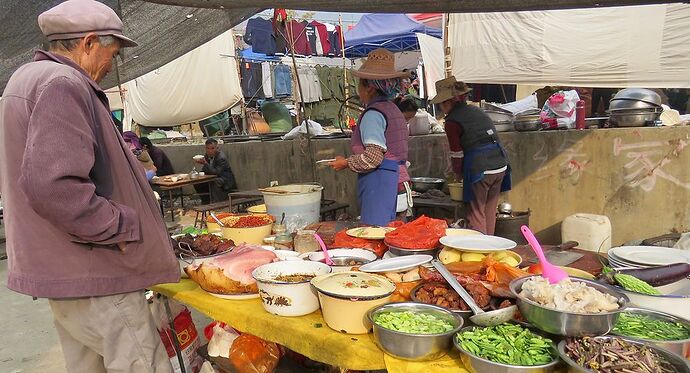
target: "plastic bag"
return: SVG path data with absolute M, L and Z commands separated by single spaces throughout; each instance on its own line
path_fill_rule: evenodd
M 215 321 L 204 328 L 204 334 L 209 341 L 207 348 L 208 354 L 211 357 L 218 357 L 229 358 L 230 349 L 235 339 L 239 338 L 239 333 L 222 322 Z
M 239 373 L 269 373 L 274 371 L 278 364 L 280 357 L 280 348 L 274 343 L 265 341 L 255 336 L 247 334 L 244 334 L 235 339 L 230 350 L 230 360 Z
M 580 98 L 578 94 L 575 90 L 571 90 L 567 91 L 560 91 L 553 94 L 547 99 L 542 109 L 540 116 L 546 129 L 565 128 L 574 128 L 576 119 L 576 106 Z
M 409 223 L 402 225 L 395 230 L 386 234 L 385 241 L 389 245 L 401 248 L 414 249 L 429 249 L 436 248 L 439 244 L 439 239 L 445 235 L 445 232 L 448 227 L 445 220 L 433 219 L 422 215 L 421 217 Z
M 163 302 L 155 298 L 150 307 L 157 324 L 158 331 L 171 363 L 174 372 L 181 372 L 180 366 L 175 349 L 173 337 L 177 337 L 182 353 L 183 360 L 186 372 L 199 372 L 200 368 L 203 363 L 203 359 L 198 355 L 197 351 L 200 346 L 200 340 L 189 310 L 178 302 L 170 301 L 171 314 L 176 315 L 174 319 L 175 335 L 169 327 L 168 321 Z
M 346 232 L 348 230 L 343 230 L 335 234 L 333 243 L 330 248 L 339 248 L 343 247 L 352 248 L 359 248 L 369 250 L 375 253 L 380 258 L 388 249 L 386 245 L 380 240 L 371 240 L 353 237 L 349 236 Z

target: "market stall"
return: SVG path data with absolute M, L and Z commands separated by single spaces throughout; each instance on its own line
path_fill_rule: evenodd
M 683 311 L 664 310 L 637 297 L 657 291 L 659 299 L 672 299 L 667 294 L 685 294 L 690 270 L 690 255 L 684 265 L 673 264 L 674 248 L 659 259 L 647 256 L 654 248 L 620 247 L 603 256 L 593 251 L 544 246 L 547 260 L 558 263 L 567 279 L 549 285 L 550 267 L 544 258 L 531 252 L 538 244 L 528 230 L 524 233 L 531 246 L 517 246 L 513 241 L 460 229 L 448 229 L 444 221 L 422 217 L 407 224 L 392 223 L 390 227 L 357 227 L 339 222 L 319 222 L 305 228 L 324 237 L 322 250 L 329 248 L 327 256 L 319 250 L 318 240 L 298 231 L 293 241 L 285 243 L 282 232 L 270 240 L 272 248 L 242 244 L 216 257 L 200 258 L 183 270 L 190 278 L 179 283 L 158 285 L 153 290 L 193 308 L 240 331 L 276 343 L 316 361 L 348 370 L 386 370 L 390 372 L 485 372 L 500 365 L 540 368 L 545 372 L 566 372 L 566 365 L 586 364 L 577 354 L 586 354 L 590 336 L 605 335 L 614 345 L 650 354 L 651 360 L 641 362 L 645 372 L 686 372 L 690 367 L 682 356 L 690 357 L 690 324 Z M 482 345 L 510 333 L 510 345 L 503 354 Z M 481 312 L 500 313 L 515 321 L 511 324 L 475 319 Z M 628 364 L 628 359 L 615 348 L 606 357 L 607 364 Z M 212 274 L 219 267 L 232 284 L 230 288 Z M 222 218 L 222 224 L 236 224 L 242 216 Z M 649 330 L 636 328 L 641 319 L 653 325 Z M 390 328 L 397 330 L 395 340 L 384 337 Z M 437 338 L 433 349 L 422 341 L 426 338 Z M 541 292 L 564 292 L 564 296 L 554 295 L 544 297 Z M 472 303 L 485 310 L 469 310 Z M 672 333 L 661 338 L 660 329 Z M 402 315 L 413 319 L 395 320 Z M 460 296 L 460 286 L 468 293 Z M 646 309 L 626 309 L 633 305 Z M 519 344 L 512 343 L 521 338 L 527 338 Z M 639 269 L 627 270 L 633 263 Z M 224 227 L 221 234 L 229 239 Z M 545 340 L 542 331 L 551 335 Z M 412 333 L 417 340 L 406 337 Z

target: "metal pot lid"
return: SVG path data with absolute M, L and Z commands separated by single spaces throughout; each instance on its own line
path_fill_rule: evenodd
M 648 89 L 638 88 L 628 88 L 620 91 L 614 96 L 613 100 L 621 99 L 625 99 L 638 100 L 651 103 L 660 106 L 662 102 L 661 101 L 661 97 L 654 91 Z
M 312 285 L 322 292 L 331 295 L 338 297 L 355 298 L 362 298 L 383 297 L 391 294 L 395 289 L 395 284 L 386 278 L 381 276 L 360 272 L 349 271 L 347 272 L 341 272 L 317 277 L 312 280 Z

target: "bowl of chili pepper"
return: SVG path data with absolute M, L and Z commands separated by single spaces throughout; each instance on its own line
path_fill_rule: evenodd
M 221 220 L 224 226 L 221 229 L 223 237 L 229 239 L 233 240 L 236 244 L 245 243 L 261 245 L 264 239 L 270 235 L 274 221 L 273 216 L 266 214 L 234 214 Z

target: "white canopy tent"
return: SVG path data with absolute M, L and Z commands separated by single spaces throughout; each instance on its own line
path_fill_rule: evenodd
M 643 6 L 519 12 L 451 14 L 448 29 L 449 44 L 451 49 L 452 73 L 460 80 L 475 83 L 551 85 L 590 87 L 609 87 L 690 88 L 690 5 L 677 4 Z
M 236 62 L 234 38 L 231 29 L 208 42 L 173 61 L 151 72 L 124 84 L 125 96 L 125 121 L 130 117 L 139 124 L 148 127 L 169 126 L 204 119 L 237 105 L 243 99 Z

